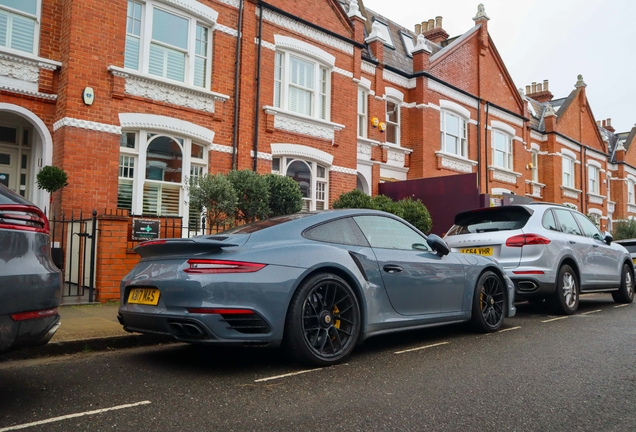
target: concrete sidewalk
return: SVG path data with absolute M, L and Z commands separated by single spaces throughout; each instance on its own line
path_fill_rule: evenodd
M 77 305 L 63 305 L 58 308 L 61 319 L 61 324 L 56 333 L 46 346 L 20 349 L 6 354 L 0 354 L 0 361 L 72 354 L 79 352 L 88 352 L 137 346 L 153 345 L 167 343 L 166 339 L 126 332 L 118 321 L 117 316 L 119 303 L 109 303 L 105 304 Z

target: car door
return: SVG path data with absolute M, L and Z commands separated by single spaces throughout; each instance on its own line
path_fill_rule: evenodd
M 356 216 L 354 219 L 366 237 L 377 259 L 384 286 L 392 305 L 397 312 L 404 315 L 432 314 L 462 311 L 465 285 L 463 264 L 452 254 L 442 257 L 433 252 L 427 244 L 425 237 L 399 220 L 383 216 L 370 215 L 368 216 Z
M 591 256 L 592 252 L 592 244 L 590 239 L 583 234 L 572 212 L 566 209 L 552 209 L 559 224 L 560 229 L 565 239 L 569 244 L 569 246 L 578 265 L 581 279 L 579 282 L 582 290 L 585 286 L 596 285 L 599 281 L 592 264 L 593 260 Z
M 620 271 L 622 255 L 620 251 L 612 247 L 605 242 L 603 236 L 592 221 L 580 213 L 574 213 L 576 219 L 582 228 L 585 235 L 590 239 L 592 246 L 592 250 L 588 262 L 593 268 L 593 272 L 600 283 L 609 287 L 614 287 L 619 284 L 621 275 Z

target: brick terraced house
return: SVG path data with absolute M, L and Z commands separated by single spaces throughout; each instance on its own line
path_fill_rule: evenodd
M 568 98 L 554 99 L 545 82 L 517 89 L 488 33 L 489 18 L 481 4 L 464 34 L 450 38 L 438 16 L 408 29 L 364 7 L 363 0 L 111 0 L 0 0 L 0 181 L 56 215 L 97 210 L 96 260 L 91 268 L 99 302 L 119 298 L 119 281 L 137 260 L 131 235 L 132 217 L 157 218 L 165 225 L 196 226 L 201 216 L 188 208 L 188 178 L 244 168 L 290 176 L 299 182 L 307 210 L 327 209 L 341 193 L 357 188 L 369 194 L 378 194 L 379 183 L 475 173 L 478 193 L 499 196 L 511 194 L 570 205 L 596 218 L 603 229 L 610 229 L 612 221 L 636 216 L 636 155 L 630 152 L 636 132 L 615 133 L 610 120 L 595 121 L 580 76 Z M 51 196 L 36 187 L 36 173 L 47 164 L 65 169 L 69 185 Z M 75 236 L 54 232 L 56 244 L 75 245 Z M 83 264 L 82 275 L 67 282 L 85 285 L 88 264 Z M 78 265 L 68 268 L 72 253 L 65 249 L 66 273 L 80 272 Z

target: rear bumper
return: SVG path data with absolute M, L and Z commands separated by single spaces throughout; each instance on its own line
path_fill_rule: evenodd
M 550 282 L 543 281 L 537 278 L 526 276 L 520 277 L 511 278 L 514 284 L 516 297 L 518 299 L 526 297 L 545 297 L 554 293 L 555 289 L 555 285 L 554 281 Z
M 25 347 L 44 345 L 51 339 L 59 327 L 60 323 L 60 317 L 57 313 L 56 315 L 35 319 L 20 321 L 15 321 L 8 315 L 4 315 L 0 316 L 0 352 L 3 352 Z

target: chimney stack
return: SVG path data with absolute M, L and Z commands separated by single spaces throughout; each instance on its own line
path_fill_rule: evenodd
M 615 133 L 615 129 L 614 128 L 611 124 L 611 118 L 608 118 L 605 123 L 605 121 L 604 120 L 605 126 L 604 124 L 605 129 L 613 133 Z
M 534 82 L 530 85 L 526 85 L 526 96 L 527 96 L 541 103 L 545 103 L 551 101 L 554 96 L 549 90 L 549 84 L 548 80 L 543 80 L 543 83 Z
M 421 27 L 422 29 L 421 24 L 415 24 L 415 34 L 418 35 L 422 33 L 421 29 Z
M 440 15 L 434 18 L 436 19 L 430 19 L 421 23 L 421 33 L 429 40 L 434 43 L 440 43 L 448 39 L 449 36 L 447 32 L 443 30 L 442 25 L 442 21 L 443 19 Z M 417 30 L 417 24 L 416 27 Z

